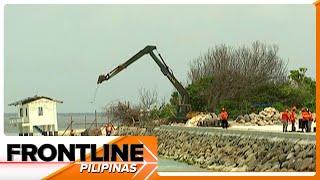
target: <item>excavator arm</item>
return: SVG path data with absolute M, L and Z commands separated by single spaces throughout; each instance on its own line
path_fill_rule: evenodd
M 181 117 L 186 115 L 191 109 L 190 103 L 189 100 L 189 95 L 185 88 L 182 85 L 175 77 L 172 71 L 167 65 L 164 61 L 160 54 L 158 53 L 159 59 L 157 56 L 154 52 L 155 49 L 156 51 L 156 46 L 149 46 L 151 45 L 147 46 L 132 57 L 128 60 L 122 64 L 121 64 L 108 73 L 106 74 L 100 75 L 98 78 L 97 84 L 101 84 L 103 82 L 108 80 L 139 59 L 143 56 L 147 54 L 149 54 L 155 62 L 159 67 L 161 71 L 169 80 L 177 90 L 179 93 L 181 97 L 181 102 L 178 109 L 178 116 Z
M 100 75 L 98 79 L 97 84 L 101 84 L 103 82 L 108 80 L 120 72 L 139 59 L 143 56 L 153 51 L 153 50 L 157 48 L 154 46 L 146 46 L 145 48 L 141 50 L 136 54 L 128 60 L 122 64 L 121 64 L 105 75 Z

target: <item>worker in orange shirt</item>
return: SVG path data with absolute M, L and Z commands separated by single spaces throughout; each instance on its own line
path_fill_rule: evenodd
M 226 108 L 222 108 L 219 116 L 222 124 L 222 128 L 225 129 L 223 128 L 227 129 L 228 125 L 228 114 L 226 110 L 224 109 Z
M 106 131 L 106 136 L 111 136 L 113 130 L 115 129 L 112 123 L 108 123 L 105 127 Z
M 306 133 L 308 130 L 308 122 L 310 118 L 310 116 L 308 110 L 305 108 L 303 108 L 301 113 L 302 117 L 302 132 L 304 132 L 304 128 Z
M 309 115 L 307 123 L 307 132 L 311 132 L 312 123 L 313 121 L 312 112 L 308 109 L 307 108 L 308 115 Z
M 290 119 L 290 114 L 288 109 L 286 109 L 283 113 L 282 111 L 281 120 L 282 118 L 283 128 L 283 132 L 287 132 L 288 123 Z
M 295 124 L 296 120 L 296 107 L 294 107 L 291 109 L 290 116 L 289 114 L 290 121 L 292 125 L 292 132 L 295 132 L 296 130 Z

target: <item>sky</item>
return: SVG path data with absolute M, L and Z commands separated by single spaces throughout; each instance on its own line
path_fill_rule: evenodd
M 314 5 L 308 5 L 6 5 L 4 19 L 4 112 L 15 112 L 16 108 L 7 105 L 17 100 L 36 95 L 42 95 L 52 97 L 65 102 L 58 105 L 58 112 L 62 113 L 71 112 L 89 112 L 100 111 L 106 105 L 125 100 L 137 102 L 139 98 L 139 89 L 157 90 L 160 99 L 168 100 L 174 88 L 149 56 L 143 57 L 113 78 L 97 87 L 96 82 L 99 74 L 107 73 L 120 64 L 124 62 L 147 45 L 156 45 L 163 58 L 174 73 L 177 79 L 186 84 L 189 67 L 192 60 L 204 53 L 210 48 L 220 44 L 225 44 L 231 46 L 249 45 L 254 41 L 258 40 L 268 44 L 275 44 L 279 46 L 279 54 L 288 64 L 288 70 L 303 67 L 308 68 L 307 75 L 315 78 L 315 12 Z M 94 96 L 96 87 L 97 91 L 95 101 Z

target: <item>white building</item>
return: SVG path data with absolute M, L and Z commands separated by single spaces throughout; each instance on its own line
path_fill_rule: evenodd
M 34 130 L 38 131 L 43 135 L 58 135 L 57 113 L 56 106 L 57 103 L 61 103 L 63 102 L 55 99 L 43 96 L 34 96 L 9 104 L 11 106 L 17 106 L 18 118 L 15 122 L 19 129 L 19 135 L 24 136 L 33 135 Z

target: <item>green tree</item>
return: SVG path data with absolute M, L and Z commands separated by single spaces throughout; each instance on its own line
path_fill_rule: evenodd
M 314 111 L 315 109 L 315 94 L 316 86 L 315 81 L 311 78 L 306 76 L 307 68 L 300 68 L 297 70 L 291 70 L 289 76 L 288 80 L 281 83 L 270 83 L 257 86 L 252 85 L 252 87 L 248 88 L 246 92 L 240 93 L 236 96 L 223 99 L 218 102 L 214 111 L 218 113 L 222 107 L 226 108 L 229 113 L 231 118 L 234 118 L 239 115 L 253 112 L 257 112 L 268 106 L 272 106 L 281 111 L 287 108 L 295 106 L 298 108 L 307 107 Z M 215 84 L 214 78 L 209 76 L 208 77 L 202 78 L 189 84 L 186 88 L 190 95 L 190 100 L 193 111 L 212 111 L 210 107 L 210 100 L 208 94 L 206 93 L 211 91 L 211 86 Z M 173 92 L 170 102 L 178 102 L 178 93 Z

